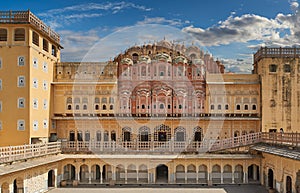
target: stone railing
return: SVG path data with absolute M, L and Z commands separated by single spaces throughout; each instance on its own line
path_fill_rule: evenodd
M 28 145 L 14 146 L 0 147 L 0 164 L 5 163 L 6 163 L 33 158 L 39 157 L 52 154 L 56 154 L 61 153 L 61 143 L 59 142 L 53 142 L 51 143 L 32 144 Z
M 280 145 L 285 146 L 300 147 L 300 133 L 269 133 L 259 132 L 226 139 L 205 139 L 202 141 L 148 141 L 149 142 L 141 141 L 129 141 L 125 142 L 107 141 L 69 141 L 46 143 L 15 146 L 0 147 L 0 164 L 29 159 L 53 154 L 64 153 L 93 153 L 106 154 L 149 153 L 169 154 L 188 153 L 198 153 L 211 152 L 234 148 L 242 147 L 259 143 L 265 143 L 273 145 Z
M 108 141 L 66 141 L 62 142 L 62 150 L 64 153 L 77 152 L 103 153 L 121 153 L 119 154 L 128 153 L 164 153 L 168 154 L 177 153 L 194 153 L 209 152 L 221 150 L 230 148 L 234 148 L 244 146 L 261 142 L 261 133 L 253 133 L 241 136 L 232 138 L 219 140 L 213 139 L 205 139 L 202 141 L 165 141 L 167 142 L 159 141 L 151 141 L 147 142 L 143 141 L 128 141 L 124 142 Z
M 254 55 L 254 63 L 258 62 L 261 59 L 266 57 L 273 58 L 280 58 L 289 57 L 293 57 L 295 58 L 300 56 L 300 48 L 280 48 L 282 47 L 277 48 L 273 48 L 261 47 Z
M 58 44 L 60 43 L 60 36 L 55 32 L 48 26 L 32 13 L 28 10 L 29 11 L 0 11 L 0 23 L 14 23 L 19 24 L 17 23 L 24 24 L 28 23 L 30 24 L 37 28 L 39 30 L 46 35 L 47 35 Z

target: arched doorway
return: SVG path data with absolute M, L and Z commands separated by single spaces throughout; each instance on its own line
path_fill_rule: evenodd
M 2 184 L 1 189 L 2 193 L 9 193 L 9 184 L 6 182 Z
M 23 192 L 23 179 L 19 178 L 16 178 L 13 182 L 13 193 Z
M 66 164 L 68 165 L 64 166 L 64 175 L 63 179 L 66 180 L 75 180 L 75 166 L 71 164 Z
M 166 165 L 162 164 L 163 165 L 158 165 L 156 168 L 156 182 L 160 183 L 163 182 L 168 182 L 168 167 Z
M 80 168 L 80 182 L 88 182 L 89 180 L 89 176 L 88 178 L 89 174 L 89 171 L 88 166 L 84 164 L 85 165 L 81 165 Z
M 269 169 L 268 172 L 268 186 L 271 190 L 274 186 L 274 174 L 272 169 Z
M 55 187 L 55 174 L 53 170 L 50 170 L 48 173 L 48 188 L 51 187 Z
M 286 193 L 292 193 L 292 180 L 290 176 L 287 176 L 286 179 Z
M 106 164 L 107 165 L 103 165 L 102 170 L 102 176 L 103 182 L 109 182 L 110 179 L 111 181 L 112 177 L 112 170 L 110 165 Z
M 260 177 L 259 166 L 255 164 L 253 164 L 249 166 L 248 169 L 248 180 L 251 181 L 259 181 Z
M 101 172 L 100 171 L 100 166 L 96 164 L 91 167 L 92 174 L 93 178 L 92 176 L 92 181 L 99 181 L 100 179 Z
M 297 193 L 300 192 L 300 170 L 298 170 L 298 172 L 296 174 L 296 181 L 295 185 L 296 187 L 296 191 Z

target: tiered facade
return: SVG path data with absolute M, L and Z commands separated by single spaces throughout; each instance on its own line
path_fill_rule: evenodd
M 252 74 L 225 74 L 224 65 L 194 45 L 188 47 L 163 40 L 157 43 L 131 47 L 108 62 L 60 62 L 60 47 L 59 36 L 29 11 L 21 12 L 0 12 L 0 146 L 7 146 L 0 149 L 0 159 L 2 163 L 0 170 L 0 192 L 44 192 L 50 187 L 84 184 L 106 185 L 123 184 L 238 184 L 259 183 L 281 192 L 296 192 L 300 182 L 300 166 L 298 152 L 300 137 L 297 133 L 299 122 L 298 118 L 300 93 L 299 82 L 299 49 L 262 48 L 254 56 L 254 69 Z M 281 147 L 269 146 L 280 143 Z

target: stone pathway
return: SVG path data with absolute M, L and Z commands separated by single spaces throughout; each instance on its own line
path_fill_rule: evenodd
M 168 193 L 267 193 L 266 189 L 264 187 L 257 185 L 242 185 L 240 186 L 226 186 L 222 187 L 200 188 L 181 188 L 183 187 L 177 188 L 166 188 L 162 187 L 148 188 L 59 188 L 49 191 L 49 193 L 108 193 L 106 192 L 115 193 Z

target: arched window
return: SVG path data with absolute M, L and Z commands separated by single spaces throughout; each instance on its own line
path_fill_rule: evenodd
M 99 110 L 99 105 L 95 105 L 95 110 Z
M 104 141 L 108 141 L 109 139 L 109 135 L 108 131 L 104 131 L 104 135 L 103 138 L 104 136 Z
M 145 109 L 145 105 L 143 103 L 142 105 L 142 109 Z
M 138 60 L 138 56 L 140 56 L 136 53 L 135 53 L 133 54 L 132 55 L 132 59 L 134 64 L 136 64 Z
M 77 140 L 79 141 L 83 141 L 83 138 L 82 133 L 83 132 L 79 131 L 77 133 Z
M 178 107 L 180 108 L 178 109 L 182 109 L 182 105 L 180 103 Z
M 79 99 L 78 97 L 74 99 L 74 103 L 80 103 L 80 97 Z
M 256 105 L 252 105 L 252 110 L 256 110 Z
M 106 105 L 103 105 L 102 108 L 104 110 L 106 110 Z
M 16 30 L 15 28 L 14 35 L 14 41 L 25 41 L 25 29 L 23 28 L 17 28 Z
M 83 110 L 87 110 L 87 105 L 83 105 Z
M 67 99 L 67 104 L 68 104 L 72 103 L 72 99 L 73 98 L 69 97 Z
M 160 109 L 164 109 L 164 104 L 160 104 Z
M 218 110 L 221 110 L 222 109 L 220 103 L 218 106 Z
M 116 135 L 115 131 L 111 131 L 111 141 L 116 141 Z
M 225 110 L 228 110 L 229 109 L 229 105 L 227 103 L 225 106 Z
M 75 108 L 77 110 L 81 109 L 80 108 L 79 105 L 76 105 Z
M 214 110 L 214 105 L 211 105 L 210 108 L 212 110 Z
M 141 69 L 141 76 L 146 76 L 146 66 L 142 66 Z
M 248 110 L 248 105 L 244 105 L 244 110 Z
M 113 105 L 110 105 L 110 110 L 113 110 Z
M 96 139 L 97 141 L 101 141 L 101 131 L 97 131 L 96 135 Z
M 74 131 L 70 131 L 69 134 L 69 140 L 71 141 L 75 141 L 75 135 Z
M 7 41 L 7 29 L 1 28 L 0 31 L 0 41 Z
M 83 98 L 82 101 L 82 103 L 88 103 L 88 99 L 87 98 Z
M 144 126 L 140 128 L 139 129 L 139 140 L 142 141 L 149 141 L 150 139 L 151 138 L 149 132 L 150 134 L 150 129 L 148 127 Z
M 72 110 L 72 105 L 69 104 L 67 107 L 68 110 Z
M 85 133 L 85 141 L 90 141 L 90 133 L 91 132 L 87 131 Z
M 98 97 L 96 97 L 94 101 L 96 102 L 94 103 L 100 103 L 100 101 Z
M 109 98 L 109 103 L 114 103 L 114 98 L 112 97 Z
M 127 127 L 123 127 L 125 128 L 122 128 L 123 141 L 131 141 L 131 128 Z
M 236 105 L 236 110 L 240 110 L 240 105 Z
M 178 141 L 185 141 L 185 128 L 181 127 L 177 127 L 175 130 L 175 140 Z
M 195 127 L 194 130 L 194 141 L 202 141 L 202 129 L 199 127 Z
M 107 103 L 107 98 L 102 98 L 101 101 L 103 103 Z

